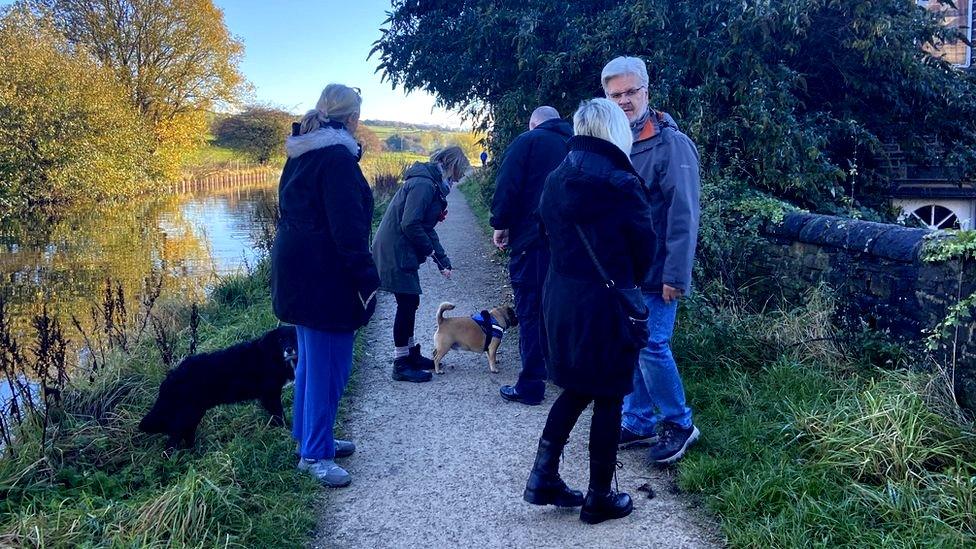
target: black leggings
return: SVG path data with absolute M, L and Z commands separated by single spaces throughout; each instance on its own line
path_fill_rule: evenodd
M 616 464 L 617 446 L 619 441 L 622 411 L 622 397 L 595 397 L 576 392 L 565 388 L 551 407 L 543 433 L 543 439 L 560 444 L 564 444 L 583 411 L 592 401 L 594 405 L 590 430 L 589 447 L 591 466 L 591 474 L 590 483 L 591 487 L 603 490 L 609 489 L 609 484 Z M 595 471 L 593 464 L 599 464 Z
M 396 347 L 402 347 L 407 345 L 410 338 L 414 336 L 416 314 L 420 301 L 420 294 L 394 293 L 397 305 L 395 316 L 393 329 L 394 343 Z

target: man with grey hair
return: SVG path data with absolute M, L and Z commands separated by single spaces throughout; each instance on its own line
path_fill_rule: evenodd
M 680 459 L 700 435 L 692 420 L 692 410 L 687 406 L 682 382 L 670 348 L 679 298 L 690 294 L 692 267 L 696 248 L 699 217 L 699 156 L 694 143 L 678 130 L 671 116 L 650 109 L 648 103 L 648 74 L 644 61 L 634 57 L 617 57 L 609 62 L 602 71 L 601 80 L 605 95 L 621 107 L 629 120 L 634 140 L 631 159 L 635 169 L 644 179 L 650 193 L 650 202 L 658 244 L 651 270 L 642 287 L 650 314 L 649 321 L 650 335 L 647 346 L 641 351 L 635 372 L 633 392 L 624 399 L 620 444 L 623 449 L 643 442 L 652 443 L 649 458 L 658 463 L 671 463 Z
M 548 269 L 550 251 L 540 235 L 537 209 L 545 180 L 567 155 L 567 143 L 573 132 L 570 124 L 560 118 L 556 109 L 550 106 L 540 106 L 532 112 L 529 122 L 529 130 L 518 136 L 505 151 L 497 175 L 490 222 L 494 230 L 493 241 L 498 248 L 510 250 L 509 270 L 515 299 L 516 313 L 520 324 L 519 343 L 522 366 L 516 385 L 502 385 L 500 395 L 507 400 L 530 405 L 540 404 L 544 398 L 546 373 L 541 336 L 540 316 L 542 288 Z

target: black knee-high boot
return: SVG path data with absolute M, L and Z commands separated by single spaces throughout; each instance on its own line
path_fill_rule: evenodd
M 570 489 L 560 477 L 558 473 L 560 457 L 565 441 L 557 443 L 541 438 L 540 439 L 535 463 L 529 476 L 523 496 L 524 500 L 534 505 L 553 505 L 561 507 L 577 507 L 583 505 L 583 497 L 582 492 Z
M 610 483 L 616 467 L 616 461 L 604 461 L 594 460 L 591 456 L 590 463 L 590 479 L 589 488 L 581 510 L 580 519 L 585 522 L 595 524 L 608 520 L 622 518 L 630 514 L 633 509 L 633 503 L 628 493 L 618 492 L 610 489 Z

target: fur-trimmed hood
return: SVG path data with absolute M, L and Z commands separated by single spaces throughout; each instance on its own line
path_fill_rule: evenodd
M 358 144 L 350 133 L 344 129 L 325 127 L 303 135 L 287 137 L 285 145 L 287 158 L 296 158 L 307 152 L 340 144 L 345 146 L 354 156 L 359 157 L 360 150 Z

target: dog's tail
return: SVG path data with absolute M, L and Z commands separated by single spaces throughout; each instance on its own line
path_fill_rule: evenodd
M 445 311 L 451 310 L 455 309 L 455 305 L 448 302 L 444 302 L 439 305 L 437 313 L 437 321 L 438 327 L 442 323 L 444 319 L 443 315 Z

